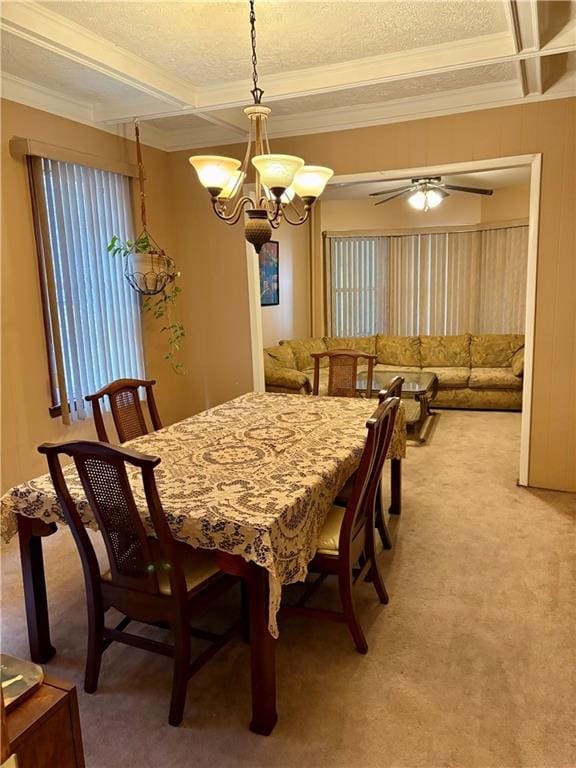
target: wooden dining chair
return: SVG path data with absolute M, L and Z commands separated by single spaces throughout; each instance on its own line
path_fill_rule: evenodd
M 320 361 L 327 357 L 329 370 L 328 375 L 328 385 L 327 396 L 355 397 L 360 394 L 370 397 L 372 389 L 373 369 L 377 356 L 350 349 L 335 349 L 325 352 L 311 353 L 314 363 L 313 395 L 319 395 L 320 371 Z M 366 387 L 360 392 L 357 387 L 358 366 L 361 361 L 367 361 L 368 365 Z
M 366 424 L 368 433 L 351 497 L 346 507 L 332 506 L 319 537 L 318 549 L 308 568 L 309 572 L 321 574 L 310 584 L 297 604 L 283 608 L 283 612 L 309 615 L 316 618 L 347 623 L 358 653 L 366 653 L 368 649 L 367 642 L 358 617 L 354 601 L 354 589 L 367 578 L 371 579 L 381 603 L 388 603 L 388 597 L 377 559 L 374 539 L 376 495 L 384 461 L 391 439 L 399 402 L 398 398 L 388 398 L 379 404 L 375 412 Z M 339 589 L 342 611 L 336 611 L 306 607 L 306 602 L 328 575 L 338 575 Z
M 377 489 L 376 502 L 375 522 L 384 548 L 388 550 L 392 549 L 392 539 L 386 521 L 384 510 L 382 505 L 381 483 Z M 378 400 L 381 404 L 386 398 L 394 397 L 400 399 L 404 380 L 403 376 L 395 376 L 391 380 L 387 387 L 381 390 L 378 395 Z M 334 503 L 340 506 L 346 506 L 350 500 L 356 479 L 356 473 L 354 473 L 340 491 L 334 501 Z M 397 463 L 393 467 L 393 471 L 397 473 L 396 483 L 401 483 L 401 472 L 400 459 L 392 459 L 391 461 Z
M 104 397 L 108 397 L 115 426 L 121 443 L 146 434 L 150 431 L 146 424 L 139 394 L 139 388 L 145 388 L 149 414 L 152 422 L 153 430 L 161 429 L 162 425 L 157 409 L 153 391 L 154 380 L 120 379 L 110 383 L 95 393 L 87 396 L 84 399 L 92 404 L 94 418 L 98 439 L 104 442 L 110 442 L 104 423 L 100 402 Z
M 156 485 L 154 470 L 161 459 L 94 441 L 81 441 L 56 444 L 43 444 L 37 449 L 46 456 L 59 503 L 74 537 L 81 558 L 87 599 L 88 623 L 88 641 L 84 688 L 87 693 L 96 692 L 103 651 L 114 641 L 172 657 L 174 661 L 169 723 L 176 726 L 182 721 L 188 680 L 202 666 L 230 639 L 236 626 L 221 635 L 193 629 L 189 620 L 212 600 L 236 583 L 238 579 L 225 574 L 219 569 L 214 551 L 195 549 L 174 539 L 162 508 Z M 101 574 L 96 554 L 65 480 L 60 461 L 62 454 L 73 458 L 89 505 L 104 541 L 109 568 Z M 127 465 L 139 468 L 154 536 L 145 527 L 136 505 L 128 478 Z M 174 646 L 123 631 L 132 620 L 167 627 L 174 635 Z M 212 642 L 196 659 L 191 662 L 191 635 Z M 111 606 L 126 616 L 113 628 L 105 626 L 105 613 Z

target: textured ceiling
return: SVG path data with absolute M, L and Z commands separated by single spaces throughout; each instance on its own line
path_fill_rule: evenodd
M 259 68 L 262 75 L 329 64 L 500 32 L 507 29 L 502 0 L 385 0 L 375 1 L 333 0 L 329 2 L 260 0 L 256 3 Z M 43 5 L 98 34 L 110 41 L 199 86 L 250 78 L 250 47 L 248 19 L 248 2 L 133 2 L 78 2 L 48 2 Z
M 274 102 L 272 106 L 274 115 L 283 115 L 357 105 L 378 103 L 396 99 L 414 97 L 490 83 L 512 80 L 517 76 L 513 63 L 500 63 L 492 65 L 402 80 L 354 89 L 346 89 L 331 93 L 314 95 Z
M 187 114 L 170 117 L 165 117 L 146 121 L 147 124 L 159 129 L 170 132 L 174 131 L 189 130 L 193 131 L 195 129 L 207 127 L 207 121 L 203 118 L 193 114 Z M 246 126 L 248 130 L 248 121 L 246 121 Z

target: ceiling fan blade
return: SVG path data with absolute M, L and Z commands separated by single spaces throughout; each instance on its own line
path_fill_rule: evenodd
M 442 184 L 443 188 L 456 191 L 460 191 L 468 193 L 484 195 L 492 195 L 494 191 L 490 189 L 476 188 L 467 187 L 456 185 L 446 184 Z
M 416 187 L 412 184 L 407 186 L 399 188 L 395 188 L 390 190 L 385 190 L 373 193 L 369 193 L 369 196 L 378 196 L 391 194 L 404 192 Z
M 409 187 L 397 192 L 389 197 L 386 198 L 376 202 L 374 205 L 376 206 L 387 202 L 393 199 L 403 195 L 408 191 L 409 191 L 416 188 L 414 187 Z

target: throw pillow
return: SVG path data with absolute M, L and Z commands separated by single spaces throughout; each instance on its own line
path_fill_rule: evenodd
M 387 365 L 394 365 L 400 367 L 411 366 L 421 367 L 420 348 L 420 340 L 418 336 L 386 336 L 378 334 L 376 338 L 376 345 L 377 363 Z
M 291 347 L 286 344 L 265 348 L 264 351 L 271 360 L 272 364 L 276 364 L 281 367 L 286 368 L 295 369 L 297 368 L 294 354 Z

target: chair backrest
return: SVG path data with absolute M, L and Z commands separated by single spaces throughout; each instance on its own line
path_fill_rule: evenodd
M 352 564 L 363 551 L 366 533 L 373 535 L 376 495 L 380 481 L 384 462 L 391 442 L 396 416 L 400 401 L 396 396 L 381 401 L 366 425 L 368 431 L 365 445 L 351 495 L 348 502 L 340 534 L 339 551 L 341 556 L 347 552 Z
M 329 364 L 328 395 L 333 396 L 356 397 L 359 393 L 357 386 L 358 365 L 360 361 L 368 361 L 368 366 L 366 388 L 364 392 L 369 397 L 371 393 L 374 363 L 377 359 L 375 355 L 349 349 L 335 349 L 327 352 L 311 353 L 311 356 L 314 360 L 314 371 L 313 394 L 319 395 L 320 362 L 322 358 L 328 358 Z
M 75 539 L 82 562 L 87 589 L 94 591 L 100 588 L 100 571 L 93 547 L 63 474 L 60 457 L 66 455 L 73 458 L 86 498 L 104 540 L 109 563 L 111 583 L 117 587 L 153 594 L 159 593 L 156 571 L 170 563 L 170 582 L 174 577 L 173 595 L 184 587 L 184 577 L 176 564 L 173 539 L 161 506 L 156 487 L 154 469 L 161 459 L 94 441 L 79 441 L 56 444 L 44 444 L 38 447 L 39 452 L 46 455 L 57 498 Z M 140 469 L 150 515 L 161 553 L 161 561 L 154 557 L 149 546 L 148 534 L 136 505 L 128 477 L 126 465 L 131 465 Z
M 104 424 L 100 402 L 104 396 L 108 397 L 115 426 L 121 443 L 149 433 L 144 417 L 139 394 L 139 387 L 145 388 L 149 413 L 154 430 L 162 429 L 162 426 L 156 405 L 153 390 L 154 380 L 120 379 L 109 384 L 93 394 L 86 396 L 85 399 L 92 404 L 98 439 L 104 442 L 110 442 Z
M 392 397 L 401 397 L 402 389 L 404 382 L 404 377 L 400 376 L 394 376 L 391 380 L 387 388 L 383 389 L 379 392 L 378 397 L 379 402 L 381 402 L 387 398 Z

